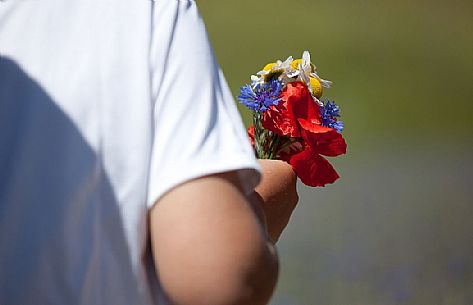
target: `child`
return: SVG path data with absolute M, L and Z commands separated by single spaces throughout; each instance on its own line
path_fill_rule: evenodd
M 297 200 L 294 174 L 289 166 L 279 161 L 261 161 L 261 166 L 254 158 L 228 87 L 215 61 L 194 0 L 123 1 L 76 0 L 6 1 L 0 4 L 0 304 L 266 304 L 271 294 L 277 278 L 277 262 L 274 244 L 286 224 Z M 255 191 L 262 170 L 266 176 Z

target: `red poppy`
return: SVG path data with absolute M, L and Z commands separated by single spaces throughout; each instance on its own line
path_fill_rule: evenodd
M 281 158 L 290 164 L 303 183 L 310 186 L 324 186 L 337 180 L 340 177 L 332 166 L 322 155 L 327 156 L 337 156 L 346 153 L 346 143 L 342 136 L 334 130 L 323 133 L 314 133 L 306 130 L 302 130 L 303 137 L 301 142 L 302 146 L 302 150 L 297 150 L 287 153 L 281 154 Z
M 262 122 L 263 127 L 278 134 L 291 137 L 301 137 L 301 123 L 302 121 L 306 129 L 315 132 L 319 129 L 328 130 L 328 128 L 321 126 L 320 106 L 315 102 L 306 85 L 302 82 L 293 82 L 287 84 L 281 93 L 281 99 L 277 106 L 271 106 L 264 114 Z
M 280 157 L 291 165 L 298 176 L 304 184 L 311 186 L 324 186 L 329 183 L 332 183 L 340 177 L 331 165 L 322 155 L 327 156 L 336 156 L 346 153 L 346 143 L 340 133 L 333 129 L 322 125 L 320 111 L 320 106 L 315 102 L 306 85 L 301 82 L 294 82 L 286 85 L 281 94 L 281 100 L 277 106 L 271 106 L 264 114 L 262 122 L 263 127 L 280 135 L 298 139 L 297 140 L 299 148 L 280 153 Z M 253 130 L 249 131 L 250 136 L 254 142 Z

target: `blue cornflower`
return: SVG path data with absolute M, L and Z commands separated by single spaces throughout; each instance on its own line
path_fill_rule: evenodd
M 249 108 L 255 111 L 263 112 L 267 110 L 271 105 L 277 105 L 280 99 L 280 95 L 283 88 L 282 84 L 276 79 L 274 79 L 269 82 L 261 84 L 257 84 L 254 89 L 248 84 L 240 88 L 240 94 L 238 98 L 240 102 Z
M 334 102 L 327 99 L 327 101 L 326 102 L 322 101 L 322 104 L 320 108 L 320 112 L 322 120 L 322 125 L 331 128 L 335 129 L 336 131 L 340 133 L 342 132 L 344 127 L 344 123 L 342 121 L 338 121 L 336 117 L 340 117 L 340 110 L 339 106 L 334 103 Z

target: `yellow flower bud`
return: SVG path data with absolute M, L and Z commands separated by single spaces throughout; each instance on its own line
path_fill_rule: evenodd
M 270 63 L 266 65 L 265 66 L 263 69 L 265 71 L 271 71 L 273 67 L 276 63 Z
M 284 71 L 283 69 L 274 69 L 274 66 L 276 66 L 276 63 L 269 63 L 262 69 L 267 72 L 269 73 L 265 74 L 264 75 L 264 81 L 269 81 L 274 78 L 275 79 L 279 77 Z
M 322 86 L 319 80 L 315 78 L 311 77 L 310 78 L 310 83 L 312 90 L 313 95 L 318 99 L 322 96 L 323 90 Z
M 302 59 L 297 59 L 293 61 L 292 60 L 291 67 L 294 69 L 298 69 L 299 64 L 302 64 Z

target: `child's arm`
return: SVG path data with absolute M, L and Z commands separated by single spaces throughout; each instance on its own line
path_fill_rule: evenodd
M 271 239 L 276 240 L 287 222 L 297 200 L 295 189 L 295 177 L 289 167 L 270 161 L 262 161 L 263 175 L 270 174 L 258 188 L 259 197 L 258 201 L 246 199 L 239 187 L 238 176 L 236 172 L 213 175 L 193 180 L 175 188 L 162 197 L 152 209 L 150 215 L 151 240 L 159 278 L 170 300 L 176 304 L 181 305 L 267 304 L 277 281 L 278 263 L 275 248 L 268 238 L 267 231 L 271 233 Z M 280 207 L 286 204 L 291 207 L 285 209 L 289 214 L 283 217 Z M 280 187 L 287 187 L 279 195 L 271 189 Z M 270 212 L 279 198 L 281 202 L 275 213 Z M 270 226 L 266 230 L 264 217 Z M 261 211 L 268 215 L 263 217 Z
M 158 275 L 164 290 L 173 305 L 208 305 L 267 304 L 277 280 L 278 262 L 274 246 L 268 239 L 261 221 L 256 215 L 253 207 L 238 187 L 238 175 L 235 171 L 196 179 L 178 186 L 163 196 L 150 211 L 151 242 Z
M 278 160 L 259 160 L 263 171 L 263 178 L 261 182 L 257 187 L 253 196 L 253 202 L 260 206 L 263 214 L 265 218 L 268 234 L 273 243 L 276 243 L 288 223 L 293 210 L 296 206 L 299 198 L 297 193 L 296 186 L 297 177 L 292 168 L 288 163 Z

